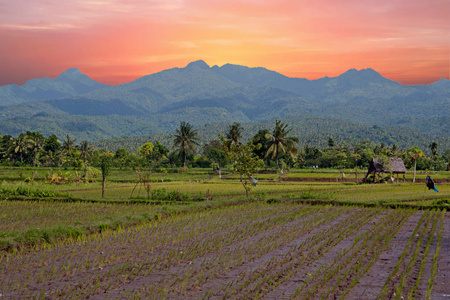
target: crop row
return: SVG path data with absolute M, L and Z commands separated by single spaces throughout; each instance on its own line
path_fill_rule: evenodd
M 365 208 L 284 204 L 271 205 L 255 202 L 236 206 L 191 213 L 114 231 L 105 230 L 101 233 L 58 242 L 53 245 L 45 245 L 39 250 L 27 252 L 9 253 L 0 259 L 0 293 L 7 298 L 47 298 L 52 299 L 67 298 L 82 299 L 92 296 L 116 298 L 174 298 L 179 297 L 212 298 L 345 298 L 361 278 L 365 276 L 387 247 L 394 236 L 417 210 L 388 210 L 380 208 Z M 432 211 L 423 213 L 399 261 L 398 265 L 379 292 L 379 298 L 393 297 L 399 293 L 405 297 L 419 298 L 419 289 L 427 276 L 422 275 L 428 263 L 431 269 L 428 278 L 428 294 L 432 290 L 442 232 L 444 214 Z M 411 285 L 412 269 L 417 270 L 417 279 Z
M 350 210 L 346 208 L 287 206 L 272 206 L 255 204 L 190 214 L 128 229 L 93 235 L 89 237 L 81 237 L 79 241 L 65 241 L 38 251 L 27 253 L 8 254 L 1 259 L 0 273 L 5 274 L 1 281 L 2 295 L 13 295 L 20 298 L 38 296 L 42 293 L 47 297 L 78 297 L 83 298 L 94 293 L 106 291 L 142 277 L 152 277 L 155 281 L 153 286 L 160 288 L 162 283 L 170 282 L 169 278 L 177 277 L 181 268 L 188 268 L 187 274 L 201 270 L 205 267 L 215 265 L 216 271 L 222 268 L 221 257 L 229 258 L 238 253 L 246 253 L 242 260 L 262 253 L 261 246 L 272 247 L 283 244 L 289 238 L 286 233 L 291 225 L 296 224 L 304 228 L 332 219 Z M 258 245 L 245 252 L 244 248 L 259 240 L 249 243 L 247 238 L 261 236 Z M 166 287 L 161 293 L 170 293 L 170 287 Z M 185 278 L 178 284 L 186 286 Z
M 422 279 L 427 261 L 432 260 L 432 268 L 431 273 L 426 290 L 426 299 L 429 299 L 433 286 L 433 281 L 436 271 L 436 261 L 440 246 L 442 235 L 443 220 L 445 212 L 441 213 L 439 233 L 436 234 L 439 218 L 439 212 L 434 211 L 430 211 L 424 213 L 419 221 L 404 250 L 401 254 L 393 270 L 389 275 L 383 287 L 378 296 L 380 298 L 386 298 L 401 299 L 406 298 L 411 299 L 420 298 L 424 298 L 425 294 L 423 292 L 419 298 L 418 293 L 419 287 L 426 284 Z M 430 247 L 434 240 L 437 234 L 436 251 L 434 255 L 429 255 Z

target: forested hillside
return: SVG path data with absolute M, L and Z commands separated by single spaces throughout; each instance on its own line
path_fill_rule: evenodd
M 292 135 L 299 138 L 298 146 L 301 147 L 308 145 L 315 147 L 325 147 L 330 136 L 340 145 L 351 145 L 356 143 L 361 140 L 369 140 L 378 144 L 383 143 L 390 145 L 397 144 L 397 146 L 404 148 L 414 145 L 426 149 L 431 141 L 440 141 L 443 148 L 450 148 L 450 138 L 435 136 L 408 128 L 391 126 L 383 127 L 375 125 L 360 124 L 341 120 L 307 116 L 297 115 L 295 116 L 287 116 L 280 119 L 292 128 Z M 173 135 L 174 131 L 165 134 L 161 134 L 137 136 L 125 136 L 102 140 L 94 143 L 96 147 L 114 152 L 119 148 L 127 148 L 131 153 L 144 143 L 158 140 L 169 147 L 172 146 Z M 213 123 L 195 127 L 198 131 L 201 145 L 218 138 L 219 134 L 224 134 L 228 127 L 229 123 Z M 242 123 L 243 129 L 242 134 L 243 140 L 247 141 L 259 131 L 263 129 L 272 130 L 275 124 L 275 118 L 260 122 Z
M 96 141 L 123 136 L 137 137 L 159 134 L 171 134 L 182 120 L 202 129 L 206 139 L 219 133 L 213 128 L 221 128 L 234 122 L 245 124 L 250 135 L 259 129 L 266 127 L 276 119 L 290 120 L 302 144 L 308 142 L 319 145 L 331 134 L 343 142 L 358 139 L 369 139 L 405 145 L 421 144 L 450 135 L 450 81 L 444 79 L 429 85 L 406 86 L 387 79 L 372 69 L 350 70 L 336 77 L 327 77 L 316 80 L 293 78 L 262 68 L 252 68 L 228 64 L 221 67 L 215 66 L 211 67 L 202 61 L 196 61 L 183 68 L 176 68 L 145 76 L 128 83 L 117 86 L 107 86 L 97 83 L 76 69 L 70 69 L 56 78 L 33 79 L 22 86 L 11 85 L 0 87 L 0 133 L 16 136 L 23 132 L 36 130 L 45 135 L 63 136 L 69 134 L 80 140 Z

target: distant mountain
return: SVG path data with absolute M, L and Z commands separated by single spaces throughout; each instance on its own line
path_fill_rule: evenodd
M 182 120 L 197 126 L 208 124 L 227 124 L 233 122 L 250 123 L 292 116 L 339 120 L 356 124 L 374 125 L 391 128 L 406 127 L 405 132 L 422 132 L 429 137 L 450 134 L 450 81 L 443 79 L 433 84 L 410 86 L 401 84 L 385 78 L 372 69 L 350 70 L 336 77 L 327 77 L 315 80 L 288 77 L 261 67 L 255 68 L 229 64 L 210 67 L 203 61 L 195 61 L 182 68 L 175 68 L 142 77 L 118 86 L 107 86 L 96 82 L 76 69 L 70 69 L 54 79 L 47 78 L 30 80 L 22 86 L 11 85 L 0 87 L 0 133 L 15 135 L 27 130 L 38 130 L 45 134 L 71 134 L 79 139 L 95 140 L 125 135 L 135 136 L 173 132 Z M 326 122 L 319 122 L 324 125 L 320 132 L 326 131 Z
M 52 79 L 48 77 L 44 78 L 28 80 L 23 86 L 13 85 L 0 86 L 0 105 L 5 106 L 41 100 L 54 99 L 77 96 L 85 94 L 101 88 L 110 87 L 108 86 L 97 82 L 91 79 L 86 75 L 82 73 L 76 68 L 72 68 L 60 74 L 57 78 Z

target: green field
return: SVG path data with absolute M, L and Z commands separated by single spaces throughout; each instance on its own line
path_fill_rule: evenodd
M 389 277 L 383 278 L 373 292 L 381 299 L 395 298 L 392 293 L 423 298 L 440 289 L 433 284 L 442 236 L 447 239 L 444 223 L 448 222 L 450 202 L 450 183 L 437 183 L 438 193 L 428 190 L 424 183 L 399 182 L 378 184 L 315 180 L 335 178 L 341 174 L 339 170 L 299 170 L 284 174 L 255 174 L 259 184 L 251 188 L 248 199 L 242 185 L 236 176 L 224 172 L 222 178 L 209 170 L 196 169 L 178 173 L 150 173 L 148 186 L 140 182 L 135 171 L 114 169 L 107 181 L 105 197 L 101 198 L 101 184 L 98 179 L 87 183 L 77 180 L 75 170 L 64 170 L 59 173 L 68 178 L 65 184 L 50 184 L 52 169 L 36 169 L 2 168 L 0 172 L 0 248 L 3 253 L 0 266 L 2 295 L 13 298 L 83 298 L 104 293 L 113 298 L 167 298 L 185 296 L 196 298 L 238 298 L 279 297 L 286 298 L 343 297 L 348 294 L 359 295 L 358 282 L 370 274 L 390 246 L 390 240 L 403 233 L 401 228 L 410 228 L 402 246 L 403 253 L 392 262 L 400 267 L 389 273 L 398 280 L 391 286 Z M 447 171 L 431 175 L 436 179 L 447 180 L 450 176 Z M 304 282 L 280 289 L 290 282 L 290 278 Z M 302 178 L 302 181 L 284 181 L 283 177 Z M 310 270 L 311 262 L 322 267 Z M 410 263 L 414 270 L 403 267 Z M 77 284 L 63 284 L 68 280 Z M 151 284 L 142 285 L 143 280 Z

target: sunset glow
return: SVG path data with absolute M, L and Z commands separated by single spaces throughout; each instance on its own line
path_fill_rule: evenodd
M 261 66 L 288 76 L 315 79 L 326 76 L 336 76 L 351 68 L 372 68 L 385 77 L 406 84 L 428 84 L 443 78 L 449 79 L 450 58 L 450 0 L 411 1 L 401 0 L 345 0 L 341 1 L 321 0 L 316 1 L 296 0 L 113 0 L 14 0 L 0 0 L 0 84 L 22 84 L 29 79 L 41 77 L 55 77 L 70 67 L 75 67 L 99 82 L 116 85 L 169 68 L 182 67 L 195 60 L 202 59 L 211 66 L 229 63 L 254 67 Z

